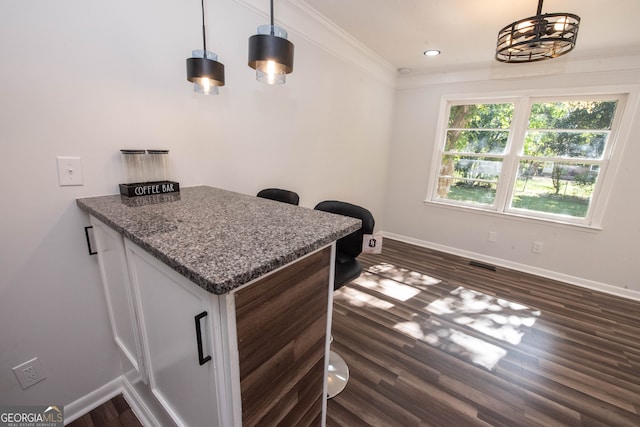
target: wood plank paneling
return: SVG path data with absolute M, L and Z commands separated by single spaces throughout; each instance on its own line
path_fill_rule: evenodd
M 331 258 L 331 248 L 326 248 L 299 261 L 251 285 L 236 292 L 235 296 L 243 425 L 249 426 L 260 425 L 319 425 L 322 411 L 324 356 L 326 333 L 329 273 Z

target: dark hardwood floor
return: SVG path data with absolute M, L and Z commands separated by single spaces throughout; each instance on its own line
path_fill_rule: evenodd
M 345 390 L 328 403 L 327 426 L 442 427 L 492 426 L 510 427 L 529 426 L 640 426 L 640 302 L 633 301 L 497 267 L 495 271 L 469 265 L 470 260 L 387 239 L 381 255 L 363 255 L 359 258 L 365 269 L 361 277 L 334 294 L 333 329 L 333 349 L 347 361 L 351 376 Z M 74 422 L 69 426 L 140 426 L 120 396 Z
M 88 413 L 68 424 L 67 427 L 142 427 L 142 425 L 138 420 L 122 395 L 118 395 L 109 401 L 101 405 Z
M 600 426 L 640 426 L 640 303 L 498 267 L 494 270 L 469 265 L 469 260 L 386 239 L 382 255 L 361 255 L 360 260 L 366 270 L 361 277 L 334 294 L 333 337 L 332 349 L 342 355 L 349 366 L 351 377 L 344 391 L 329 402 L 327 426 L 334 426 Z

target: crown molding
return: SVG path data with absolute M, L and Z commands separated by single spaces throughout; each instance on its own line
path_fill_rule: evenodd
M 523 64 L 506 64 L 493 61 L 480 64 L 464 65 L 439 69 L 415 70 L 411 74 L 398 76 L 396 87 L 400 89 L 414 89 L 422 87 L 445 84 L 483 81 L 517 79 L 569 75 L 582 75 L 611 72 L 630 71 L 640 71 L 640 53 L 632 52 L 603 52 L 599 54 L 593 53 L 589 55 L 557 58 L 552 60 Z
M 289 32 L 345 62 L 355 66 L 363 72 L 370 75 L 389 87 L 395 87 L 397 72 L 393 65 L 386 61 L 370 49 L 343 30 L 302 0 L 280 0 L 277 5 L 276 16 L 276 22 Z M 265 0 L 233 0 L 237 3 L 256 13 L 269 19 L 269 2 Z

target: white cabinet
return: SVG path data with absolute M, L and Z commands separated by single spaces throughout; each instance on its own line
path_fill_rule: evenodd
M 92 218 L 100 268 L 114 339 L 124 359 L 124 363 L 128 362 L 130 366 L 123 366 L 123 370 L 127 371 L 131 369 L 135 370 L 139 376 L 146 380 L 143 362 L 139 333 L 134 305 L 134 300 L 129 281 L 127 261 L 125 254 L 123 236 L 94 218 Z
M 222 343 L 223 330 L 220 326 L 219 301 L 220 297 L 207 292 L 189 281 L 100 221 L 91 216 L 97 248 L 98 257 L 114 338 L 122 356 L 123 383 L 152 424 L 165 427 L 167 418 L 179 426 L 202 427 L 234 425 L 230 410 L 219 411 L 230 404 L 223 393 L 218 392 L 217 387 L 226 387 L 223 370 Z M 159 415 L 159 407 L 165 412 Z
M 217 369 L 222 365 L 220 341 L 219 311 L 217 297 L 196 286 L 131 242 L 125 240 L 126 252 L 132 284 L 135 291 L 143 340 L 146 351 L 145 358 L 152 392 L 178 425 L 193 426 L 220 426 L 227 425 L 218 409 L 221 405 L 215 385 L 224 383 L 217 380 Z
M 151 426 L 226 427 L 246 425 L 268 425 L 324 426 L 326 414 L 325 390 L 332 287 L 330 277 L 334 245 L 325 247 L 222 295 L 209 293 L 184 277 L 150 254 L 92 216 L 100 266 L 115 340 L 123 355 L 122 382 L 126 392 Z

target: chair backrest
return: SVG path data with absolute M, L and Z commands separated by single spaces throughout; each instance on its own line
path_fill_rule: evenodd
M 299 195 L 295 192 L 289 190 L 274 188 L 267 188 L 269 189 L 264 189 L 257 193 L 257 197 L 269 199 L 294 205 L 299 205 Z
M 315 209 L 360 219 L 362 222 L 362 227 L 354 232 L 338 240 L 336 244 L 336 250 L 341 253 L 354 258 L 358 257 L 362 251 L 363 234 L 373 234 L 375 223 L 374 218 L 370 211 L 360 206 L 345 202 L 330 200 L 332 201 L 324 201 L 316 205 Z

